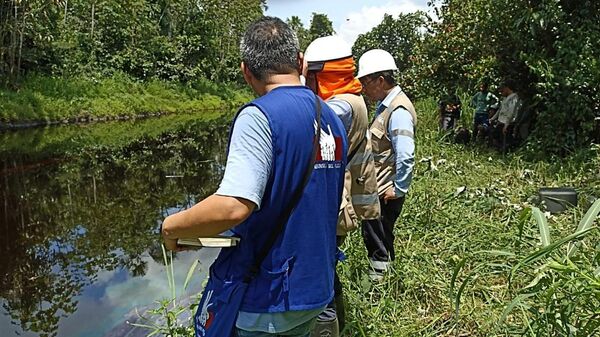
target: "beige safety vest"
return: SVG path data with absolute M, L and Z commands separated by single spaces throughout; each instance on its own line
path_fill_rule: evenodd
M 337 235 L 343 235 L 359 227 L 362 220 L 379 218 L 380 212 L 375 171 L 375 166 L 368 127 L 368 118 L 366 105 L 362 96 L 351 94 L 340 94 L 331 98 L 347 101 L 352 108 L 352 121 L 348 136 L 348 156 L 354 153 L 346 168 L 344 188 L 338 221 Z
M 378 116 L 374 120 L 370 128 L 372 139 L 372 147 L 374 155 L 377 178 L 378 193 L 380 196 L 384 194 L 386 190 L 393 186 L 396 170 L 395 158 L 390 138 L 388 134 L 389 123 L 392 112 L 401 107 L 409 111 L 412 117 L 414 126 L 416 129 L 417 121 L 417 117 L 415 109 L 409 98 L 402 92 L 394 98 L 389 106 Z M 405 136 L 414 137 L 415 129 L 411 130 L 400 130 L 394 131 Z

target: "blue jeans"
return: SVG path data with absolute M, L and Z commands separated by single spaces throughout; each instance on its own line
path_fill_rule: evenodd
M 288 331 L 280 333 L 273 333 L 241 330 L 236 328 L 236 337 L 309 337 L 312 329 L 316 321 L 316 317 Z

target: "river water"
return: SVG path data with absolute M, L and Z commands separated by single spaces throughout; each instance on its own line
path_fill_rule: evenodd
M 191 205 L 214 192 L 223 173 L 226 142 L 227 120 L 214 116 L 201 118 L 193 115 L 172 115 L 159 118 L 130 122 L 119 122 L 25 130 L 0 134 L 0 287 L 0 335 L 4 337 L 22 336 L 95 337 L 139 336 L 150 332 L 128 325 L 126 321 L 139 321 L 138 315 L 149 317 L 146 310 L 158 307 L 156 301 L 170 298 L 171 294 L 159 236 L 159 225 L 165 216 Z M 208 267 L 218 252 L 212 248 L 179 254 L 174 259 L 173 266 L 177 301 L 183 305 L 195 301 L 194 296 L 200 291 Z M 200 261 L 185 291 L 182 286 L 189 270 L 195 260 Z M 182 321 L 189 317 L 189 313 L 183 313 Z

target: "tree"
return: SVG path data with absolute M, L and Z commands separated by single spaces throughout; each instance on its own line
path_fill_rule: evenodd
M 305 51 L 307 47 L 311 41 L 309 37 L 309 33 L 298 16 L 293 16 L 285 20 L 290 27 L 296 34 L 299 41 L 301 51 Z
M 311 41 L 317 38 L 331 35 L 335 33 L 332 22 L 329 19 L 326 14 L 317 13 L 313 12 L 309 30 L 309 37 Z
M 433 24 L 433 34 L 427 37 L 416 53 L 417 67 L 412 70 L 421 88 L 438 89 L 456 86 L 464 90 L 472 90 L 481 79 L 490 78 L 497 82 L 503 79 L 512 79 L 518 84 L 516 89 L 531 113 L 538 116 L 534 134 L 538 150 L 563 155 L 578 147 L 589 144 L 594 127 L 594 116 L 600 115 L 600 91 L 597 84 L 600 80 L 600 65 L 596 60 L 600 59 L 600 32 L 596 19 L 600 14 L 600 3 L 595 1 L 513 0 L 492 1 L 482 0 L 443 0 L 437 10 L 441 20 Z
M 241 81 L 239 70 L 239 43 L 244 32 L 250 23 L 262 16 L 266 1 L 264 0 L 233 0 L 229 1 L 213 0 L 201 0 L 202 14 L 202 19 L 211 23 L 209 31 L 211 38 L 208 55 L 204 61 L 203 66 L 205 70 L 205 75 L 210 79 L 221 81 L 225 80 L 230 81 L 237 79 Z
M 37 0 L 7 0 L 0 3 L 0 81 L 16 84 L 21 74 L 32 72 L 51 75 L 109 76 L 116 72 L 124 72 L 136 78 L 145 80 L 155 78 L 178 81 L 191 81 L 201 76 L 217 81 L 228 81 L 239 80 L 239 41 L 248 24 L 261 16 L 266 6 L 266 0 L 234 0 L 228 1 L 206 0 L 92 0 L 61 0 L 57 1 Z
M 382 22 L 367 33 L 359 35 L 353 46 L 353 55 L 358 58 L 367 51 L 371 49 L 382 49 L 388 51 L 394 58 L 399 69 L 400 83 L 403 83 L 405 88 L 408 88 L 408 79 L 404 80 L 406 77 L 406 70 L 412 67 L 412 57 L 414 54 L 413 49 L 420 44 L 423 37 L 422 29 L 425 23 L 425 14 L 421 12 L 407 14 L 400 14 L 396 20 L 391 15 L 385 14 Z

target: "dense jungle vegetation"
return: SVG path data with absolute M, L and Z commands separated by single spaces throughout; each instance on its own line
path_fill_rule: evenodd
M 0 5 L 0 81 L 4 88 L 0 93 L 0 118 L 3 122 L 42 119 L 60 119 L 82 115 L 133 114 L 137 112 L 171 111 L 197 107 L 199 99 L 213 100 L 200 94 L 213 92 L 204 88 L 208 82 L 220 93 L 223 86 L 239 89 L 243 84 L 239 72 L 238 42 L 247 24 L 262 14 L 266 5 L 265 0 L 184 0 L 180 1 L 150 0 L 93 0 L 5 0 Z M 518 83 L 518 90 L 536 122 L 532 150 L 565 155 L 579 147 L 588 145 L 599 129 L 594 119 L 600 116 L 600 26 L 596 23 L 600 13 L 600 2 L 589 0 L 562 1 L 550 0 L 437 0 L 430 2 L 431 13 L 402 14 L 398 17 L 387 16 L 374 30 L 360 36 L 353 47 L 357 58 L 368 48 L 381 47 L 393 53 L 401 70 L 400 82 L 412 97 L 436 97 L 447 91 L 473 92 L 481 79 L 496 83 L 504 79 L 512 79 Z M 326 14 L 314 13 L 308 28 L 295 16 L 287 19 L 297 32 L 303 48 L 313 39 L 335 32 Z M 173 101 L 174 95 L 182 106 L 172 106 L 164 101 Z M 131 87 L 131 82 L 136 82 L 133 92 L 122 89 Z M 161 96 L 164 87 L 169 89 L 165 98 Z M 229 102 L 229 91 L 222 98 Z M 149 96 L 157 99 L 140 99 Z
M 429 14 L 421 12 L 384 17 L 383 22 L 358 38 L 353 47 L 356 58 L 370 48 L 386 48 L 397 60 L 400 84 L 415 101 L 421 118 L 417 138 L 417 168 L 413 187 L 396 233 L 399 257 L 385 282 L 375 286 L 367 281 L 365 251 L 357 232 L 346 242 L 347 262 L 341 266 L 349 313 L 347 336 L 592 336 L 600 331 L 600 234 L 594 225 L 600 206 L 592 197 L 600 195 L 599 143 L 600 137 L 600 1 L 587 0 L 431 0 Z M 264 13 L 265 0 L 3 0 L 0 4 L 0 125 L 37 121 L 69 121 L 211 110 L 210 116 L 225 105 L 224 114 L 252 97 L 239 75 L 238 39 L 249 23 Z M 533 131 L 524 148 L 504 156 L 482 148 L 449 144 L 437 130 L 435 101 L 443 92 L 459 92 L 466 102 L 483 79 L 495 84 L 506 79 L 514 80 L 533 121 Z M 551 217 L 536 209 L 533 197 L 539 186 L 568 186 L 577 188 L 583 197 L 580 206 Z M 305 48 L 312 39 L 335 32 L 326 14 L 316 12 L 306 26 L 296 15 L 287 19 Z M 169 326 L 153 327 L 164 334 L 191 336 L 189 323 L 170 319 L 178 312 L 170 298 L 155 313 L 169 315 Z M 120 156 L 105 161 L 123 164 L 145 154 L 124 151 Z M 77 131 L 72 134 L 54 135 L 56 142 L 42 145 L 52 148 L 58 143 L 72 143 Z M 34 316 L 36 301 L 24 305 L 25 316 Z M 103 134 L 84 137 L 86 142 L 113 137 Z M 466 107 L 462 124 L 470 125 L 471 111 Z M 90 150 L 89 158 L 103 158 L 101 149 Z M 161 141 L 161 126 L 148 123 Z M 126 137 L 128 128 L 115 128 Z

